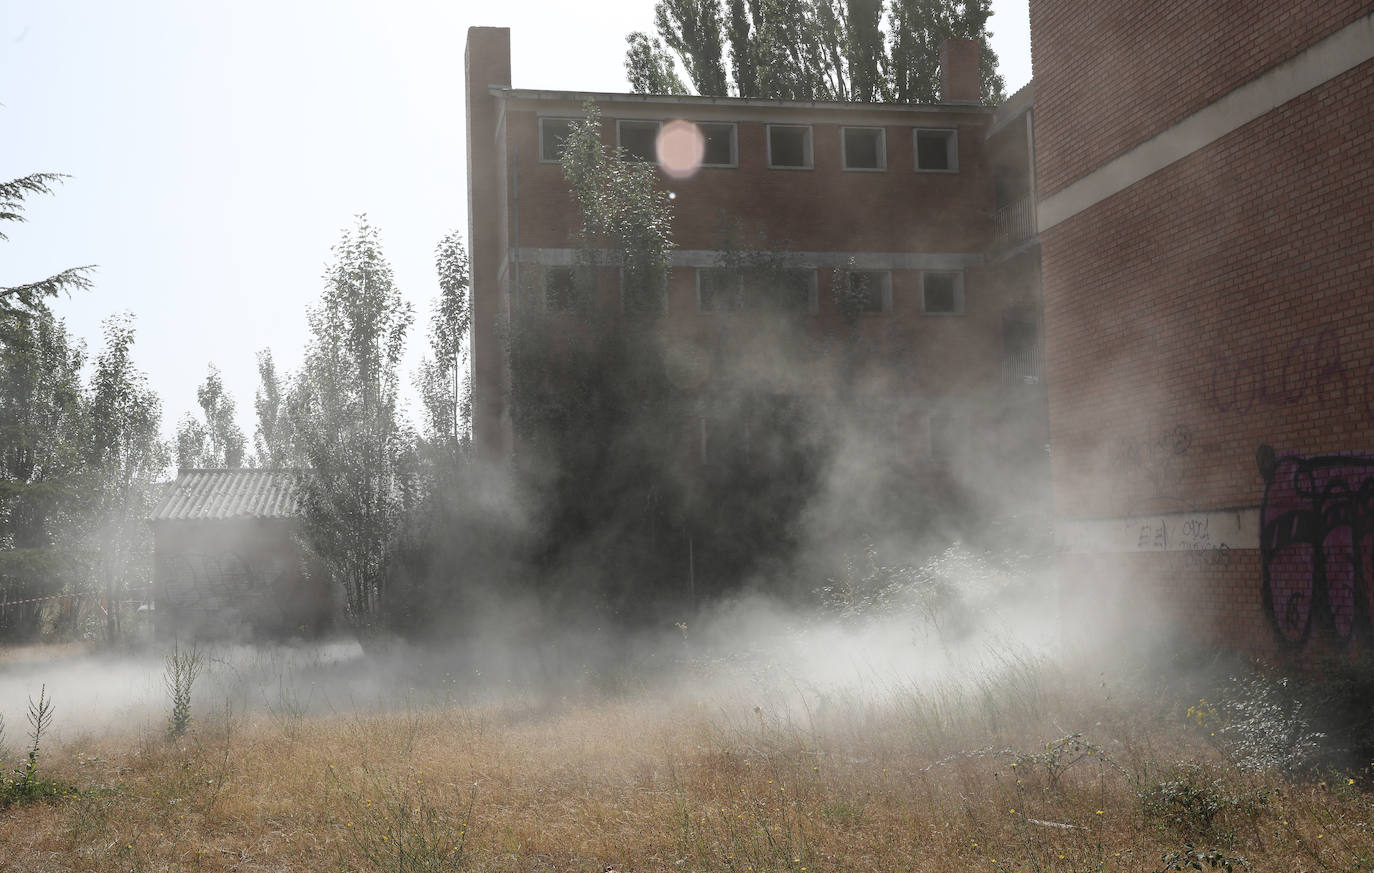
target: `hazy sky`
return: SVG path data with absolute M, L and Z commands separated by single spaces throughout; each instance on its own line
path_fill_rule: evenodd
M 449 228 L 467 231 L 462 77 L 465 30 L 472 25 L 511 26 L 515 87 L 627 91 L 622 63 L 625 33 L 651 27 L 653 0 L 618 0 L 590 5 L 542 0 L 507 5 L 443 2 L 125 0 L 0 0 L 0 178 L 48 170 L 72 175 L 55 197 L 30 200 L 27 224 L 8 227 L 10 242 L 0 242 L 0 284 L 18 284 L 79 264 L 98 264 L 94 289 L 54 304 L 74 333 L 96 349 L 102 318 L 125 309 L 137 314 L 136 360 L 163 401 L 164 433 L 196 405 L 194 391 L 213 361 L 238 403 L 241 427 L 252 436 L 256 350 L 270 346 L 281 368 L 296 368 L 306 336 L 305 311 L 318 297 L 330 247 L 360 211 L 379 227 L 399 286 L 417 308 L 406 381 L 423 346 L 429 303 L 437 293 L 432 250 Z M 994 0 L 991 27 L 1009 94 L 1031 78 L 1026 0 Z

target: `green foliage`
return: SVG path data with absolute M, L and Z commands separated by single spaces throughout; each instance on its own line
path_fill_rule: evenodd
M 91 265 L 65 269 L 54 275 L 37 281 L 14 286 L 0 286 L 0 319 L 21 312 L 35 313 L 44 308 L 44 300 L 74 290 L 84 290 L 91 287 L 90 273 L 95 269 Z M 53 186 L 66 178 L 64 174 L 36 173 L 21 178 L 0 182 L 0 221 L 22 222 L 26 220 L 24 214 L 25 200 L 32 195 L 53 193 Z M 8 236 L 0 231 L 0 241 L 7 240 Z
M 278 376 L 270 349 L 264 349 L 256 353 L 260 384 L 255 394 L 254 406 L 257 419 L 257 425 L 254 434 L 254 449 L 257 466 L 272 469 L 281 469 L 298 465 L 299 461 L 292 419 L 288 409 L 288 398 L 283 388 L 283 379 Z
M 39 772 L 38 762 L 41 749 L 42 736 L 50 726 L 54 711 L 52 699 L 46 697 L 46 687 L 42 686 L 38 701 L 29 698 L 27 715 L 30 726 L 31 743 L 24 765 L 14 772 L 14 779 L 0 774 L 0 808 L 68 797 L 76 793 L 74 788 L 45 778 Z
M 1161 780 L 1140 792 L 1143 813 L 1147 819 L 1162 823 L 1184 834 L 1213 835 L 1219 818 L 1227 814 L 1239 814 L 1252 818 L 1267 803 L 1268 795 L 1232 787 L 1206 767 L 1193 763 L 1180 763 L 1173 768 L 1167 779 Z
M 246 441 L 235 420 L 235 404 L 232 397 L 226 393 L 218 369 L 211 363 L 204 382 L 197 388 L 197 399 L 205 420 L 200 421 L 188 414 L 177 427 L 177 468 L 237 468 L 244 465 Z
M 173 651 L 165 656 L 164 682 L 170 697 L 171 703 L 168 725 L 168 735 L 173 738 L 183 736 L 192 722 L 191 706 L 193 686 L 204 666 L 204 657 L 195 645 L 185 651 L 174 644 Z
M 86 391 L 86 426 L 82 444 L 84 467 L 83 486 L 91 510 L 84 536 L 86 547 L 93 556 L 93 578 L 105 597 L 113 603 L 131 582 L 141 582 L 150 577 L 151 541 L 144 519 L 153 502 L 155 486 L 168 465 L 167 448 L 159 438 L 160 400 L 147 386 L 146 375 L 134 367 L 132 356 L 134 333 L 132 315 L 111 316 L 104 324 L 105 343 L 95 362 L 94 372 Z M 113 642 L 119 637 L 118 610 L 110 609 L 106 623 L 106 641 Z
M 416 382 L 424 408 L 426 446 L 448 464 L 457 463 L 467 446 L 470 415 L 471 387 L 466 378 L 466 352 L 472 317 L 469 260 L 458 231 L 451 231 L 439 244 L 436 251 L 436 263 L 440 292 L 431 315 L 429 330 L 430 355 L 422 360 Z
M 666 51 L 658 38 L 652 38 L 641 32 L 631 32 L 626 39 L 628 47 L 624 64 L 631 90 L 636 93 L 659 94 L 687 94 L 687 89 L 676 72 L 673 59 Z
M 992 13 L 990 0 L 727 0 L 723 8 L 720 0 L 659 0 L 654 9 L 657 36 L 680 59 L 696 92 L 701 95 L 868 102 L 937 103 L 939 99 L 939 48 L 946 38 L 974 38 L 981 43 L 980 66 L 983 101 L 993 106 L 1004 99 L 1002 78 L 996 73 L 997 59 L 988 44 L 987 22 Z M 631 33 L 625 66 L 635 92 L 674 93 L 673 83 L 680 84 L 672 57 L 644 33 Z M 727 82 L 725 58 L 728 53 L 730 75 Z
M 1324 733 L 1313 729 L 1304 700 L 1297 694 L 1287 678 L 1273 679 L 1259 672 L 1232 677 L 1221 706 L 1222 727 L 1217 731 L 1228 754 L 1241 769 L 1257 772 L 1277 770 L 1289 776 L 1296 776 L 1310 769 L 1323 752 Z
M 1234 873 L 1235 869 L 1248 870 L 1253 866 L 1243 857 L 1227 855 L 1219 850 L 1200 850 L 1189 842 L 1180 850 L 1169 852 L 1162 856 L 1163 865 L 1154 873 L 1177 873 L 1188 870 L 1224 870 L 1228 873 Z
M 413 503 L 415 487 L 414 434 L 398 419 L 399 389 L 398 367 L 413 312 L 394 285 L 392 271 L 383 255 L 377 231 L 361 215 L 354 230 L 344 232 L 325 275 L 326 286 L 319 305 L 308 312 L 311 338 L 292 401 L 293 427 L 309 470 L 296 480 L 307 543 L 344 595 L 346 619 L 361 632 L 378 628 L 407 507 Z

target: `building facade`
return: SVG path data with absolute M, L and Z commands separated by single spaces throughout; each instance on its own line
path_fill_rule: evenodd
M 1374 20 L 1366 1 L 1136 4 L 1127 0 L 1031 0 L 1036 97 L 1035 143 L 1056 522 L 1068 611 L 1079 611 L 1079 626 L 1158 628 L 1151 615 L 1193 637 L 1262 652 L 1344 649 L 1368 639 L 1374 623 L 1374 127 Z
M 1043 406 L 1037 249 L 1030 205 L 1029 90 L 996 112 L 978 104 L 977 43 L 955 40 L 947 47 L 943 103 L 929 106 L 797 102 L 750 99 L 512 89 L 508 28 L 471 28 L 467 48 L 469 216 L 474 308 L 473 367 L 475 440 L 491 455 L 506 456 L 512 447 L 510 376 L 502 339 L 515 309 L 564 309 L 576 262 L 580 219 L 558 160 L 559 142 L 590 100 L 600 108 L 603 144 L 660 164 L 661 183 L 673 193 L 673 253 L 660 322 L 665 341 L 708 395 L 719 376 L 720 348 L 742 350 L 759 345 L 757 320 L 749 317 L 751 288 L 731 265 L 765 255 L 772 258 L 775 293 L 789 301 L 800 335 L 818 344 L 843 336 L 863 353 L 852 385 L 874 398 L 912 467 L 948 472 L 953 456 L 976 442 L 988 456 L 1009 459 L 1028 444 L 1043 457 L 1043 416 L 1027 426 Z M 686 130 L 697 160 L 681 172 L 657 145 Z M 614 311 L 618 293 L 614 271 L 602 271 L 599 306 Z M 860 316 L 847 319 L 837 289 L 861 286 Z M 709 456 L 710 409 L 685 426 L 700 430 L 698 455 Z M 756 358 L 781 358 L 766 348 Z
M 335 612 L 333 596 L 323 567 L 309 556 L 298 540 L 300 522 L 292 471 L 251 469 L 196 469 L 179 471 L 176 481 L 148 518 L 154 537 L 154 573 L 155 633 L 158 638 L 227 639 L 311 637 L 331 626 Z

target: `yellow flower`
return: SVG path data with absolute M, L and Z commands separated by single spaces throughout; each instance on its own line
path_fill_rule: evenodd
M 1097 815 L 1103 815 L 1104 811 L 1100 809 L 1099 809 L 1095 811 Z

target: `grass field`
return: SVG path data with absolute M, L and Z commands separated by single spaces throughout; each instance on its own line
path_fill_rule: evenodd
M 695 663 L 598 690 L 593 683 L 534 691 L 472 675 L 457 680 L 428 664 L 413 675 L 388 674 L 386 703 L 322 704 L 311 683 L 354 667 L 339 664 L 283 682 L 281 666 L 226 670 L 257 691 L 237 696 L 209 675 L 197 687 L 191 729 L 172 739 L 156 712 L 85 716 L 61 731 L 65 702 L 74 720 L 78 701 L 58 699 L 53 740 L 41 746 L 37 771 L 58 793 L 0 809 L 0 871 L 206 870 L 784 871 L 1153 871 L 1219 863 L 1265 871 L 1368 871 L 1374 863 L 1374 799 L 1359 761 L 1326 770 L 1300 717 L 1253 700 L 1201 702 L 1197 685 L 1081 665 L 1067 667 L 1024 652 L 936 679 L 860 683 L 820 690 L 774 669 Z M 16 779 L 29 742 L 9 700 L 5 768 Z M 0 652 L 0 673 L 42 675 L 44 649 Z

